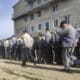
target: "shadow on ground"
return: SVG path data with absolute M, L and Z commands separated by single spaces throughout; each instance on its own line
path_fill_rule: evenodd
M 12 70 L 8 68 L 3 67 L 2 69 L 1 67 L 2 70 L 8 74 L 13 75 L 18 77 L 22 77 L 30 80 L 43 80 L 36 77 L 32 77 L 27 75 L 22 75 L 18 73 L 17 73 Z M 27 72 L 26 71 L 26 73 L 27 73 Z M 31 72 L 31 74 L 32 74 L 32 73 Z
M 29 67 L 37 69 L 49 70 L 54 71 L 63 72 L 62 69 L 56 68 L 56 65 L 55 68 L 51 68 L 43 66 L 41 66 L 35 65 L 37 66 L 27 64 L 25 67 Z M 21 65 L 20 63 L 16 62 L 4 61 L 4 63 L 10 64 Z M 80 70 L 77 70 L 75 67 L 74 71 L 72 68 L 71 73 L 71 74 L 78 73 L 80 73 Z

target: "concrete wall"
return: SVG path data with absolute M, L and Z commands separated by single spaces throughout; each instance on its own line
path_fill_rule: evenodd
M 41 10 L 41 17 L 38 17 L 37 13 L 35 11 L 34 15 L 34 19 L 32 20 L 30 20 L 30 15 L 27 16 L 27 21 L 24 20 L 24 17 L 21 18 L 14 21 L 15 27 L 14 25 L 15 29 L 15 33 L 17 34 L 21 33 L 24 29 L 28 29 L 28 32 L 33 35 L 37 35 L 37 33 L 41 32 L 45 32 L 45 22 L 49 22 L 50 24 L 50 30 L 56 29 L 54 28 L 57 26 L 54 26 L 54 20 L 58 19 L 59 23 L 58 26 L 63 19 L 64 21 L 64 16 L 65 16 L 69 15 L 70 17 L 70 23 L 75 27 L 80 27 L 80 0 L 69 0 L 65 2 L 61 2 L 57 4 L 58 6 L 58 10 L 55 12 L 53 12 L 53 6 L 56 6 L 54 5 L 49 7 L 45 7 L 47 8 Z M 14 9 L 14 13 L 16 14 L 20 13 L 18 12 L 21 11 L 25 6 L 26 5 L 23 0 L 18 4 L 17 5 Z M 42 30 L 39 31 L 38 28 L 38 24 L 42 24 Z M 31 31 L 31 27 L 34 26 L 35 27 L 34 31 Z
M 13 7 L 14 9 L 14 14 L 13 15 L 14 17 L 20 15 L 24 9 L 27 4 L 25 1 L 26 0 L 21 0 Z

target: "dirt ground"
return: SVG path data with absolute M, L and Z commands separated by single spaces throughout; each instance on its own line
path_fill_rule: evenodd
M 16 61 L 6 60 L 0 59 L 0 80 L 80 80 L 80 68 L 72 68 L 72 73 L 66 73 L 61 71 L 63 68 L 63 66 L 52 65 L 38 64 L 35 66 L 31 63 L 27 63 L 27 66 L 26 67 L 22 67 L 21 64 L 21 62 Z

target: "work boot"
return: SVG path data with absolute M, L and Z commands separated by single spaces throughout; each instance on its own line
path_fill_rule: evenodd
M 26 62 L 24 61 L 22 61 L 22 66 L 25 67 L 26 66 Z

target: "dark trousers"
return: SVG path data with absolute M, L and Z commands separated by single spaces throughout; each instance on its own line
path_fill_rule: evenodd
M 5 50 L 4 46 L 0 46 L 0 56 L 3 58 L 5 58 Z
M 74 51 L 75 55 L 75 57 L 76 55 L 79 60 L 80 58 L 80 46 L 77 46 L 75 49 L 75 53 Z
M 18 60 L 21 60 L 21 47 L 20 47 L 16 48 L 15 60 L 16 59 L 18 58 Z
M 14 45 L 11 49 L 11 58 L 14 58 L 15 57 L 16 47 Z
M 29 51 L 28 50 L 30 49 L 26 48 L 22 48 L 22 61 L 27 61 L 28 57 L 29 56 L 27 56 Z
M 38 62 L 41 63 L 45 63 L 46 59 L 45 61 L 45 49 L 44 48 L 40 48 L 38 51 Z
M 30 60 L 34 62 L 34 58 L 32 56 L 31 50 L 28 48 L 22 48 L 22 64 L 25 65 L 27 60 L 28 62 Z
M 62 63 L 62 47 L 54 47 L 55 55 L 55 60 L 58 65 L 61 65 Z
M 45 57 L 46 63 L 51 64 L 53 63 L 53 56 L 52 49 L 48 43 L 45 48 Z

